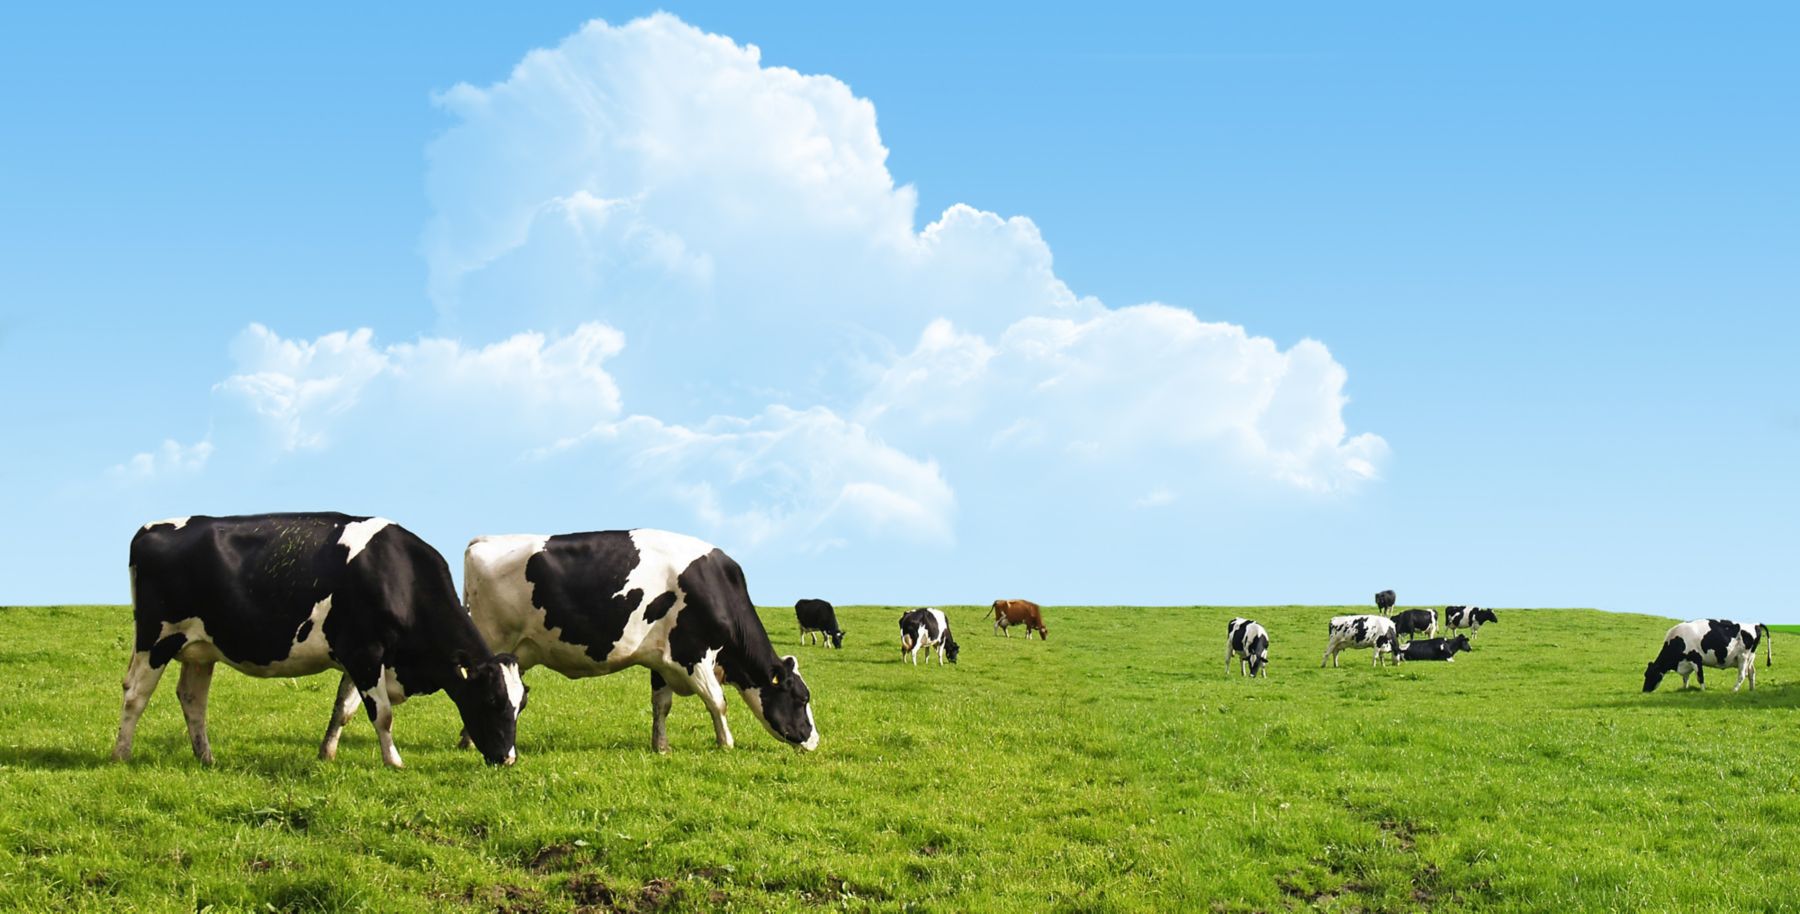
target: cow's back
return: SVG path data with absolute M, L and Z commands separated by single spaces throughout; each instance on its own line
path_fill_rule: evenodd
M 737 567 L 708 543 L 683 535 L 649 529 L 542 536 L 529 534 L 479 537 L 465 551 L 465 591 L 468 607 L 490 648 L 516 651 L 523 666 L 543 663 L 569 675 L 589 675 L 612 671 L 670 651 L 669 634 L 682 603 L 681 575 L 701 558 L 717 553 L 723 574 Z

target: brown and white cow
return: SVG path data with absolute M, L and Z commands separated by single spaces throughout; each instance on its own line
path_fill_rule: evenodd
M 1036 631 L 1042 639 L 1047 639 L 1047 628 L 1043 622 L 1039 605 L 1027 600 L 1015 599 L 1000 599 L 993 602 L 995 634 L 1005 632 L 1010 638 L 1010 627 L 1014 625 L 1024 625 L 1027 629 L 1028 640 L 1032 631 Z

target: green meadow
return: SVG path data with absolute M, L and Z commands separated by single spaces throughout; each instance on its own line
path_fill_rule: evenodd
M 1642 672 L 1671 620 L 1579 610 L 1505 611 L 1456 662 L 1371 669 L 1369 651 L 1345 652 L 1340 669 L 1319 669 L 1327 619 L 1341 607 L 1048 607 L 1049 642 L 993 636 L 980 607 L 947 607 L 963 651 L 955 667 L 902 663 L 894 607 L 840 607 L 845 650 L 799 645 L 790 608 L 762 611 L 779 651 L 799 654 L 823 740 L 810 756 L 777 744 L 730 695 L 737 750 L 715 750 L 707 715 L 695 699 L 676 699 L 668 756 L 651 753 L 648 673 L 573 682 L 535 669 L 515 769 L 490 769 L 456 745 L 455 709 L 439 694 L 400 706 L 394 729 L 407 769 L 384 770 L 366 718 L 349 725 L 336 762 L 316 760 L 336 677 L 258 681 L 220 667 L 209 713 L 217 766 L 202 769 L 190 753 L 170 674 L 140 724 L 134 761 L 110 762 L 130 626 L 126 607 L 0 608 L 0 909 L 37 911 L 1333 911 L 1751 911 L 1800 909 L 1800 676 L 1800 639 L 1776 635 L 1776 661 L 1754 693 L 1730 693 L 1733 674 L 1713 670 L 1708 690 L 1641 692 Z M 1255 682 L 1224 671 L 1224 623 L 1238 613 L 1259 619 L 1272 635 L 1271 676 Z

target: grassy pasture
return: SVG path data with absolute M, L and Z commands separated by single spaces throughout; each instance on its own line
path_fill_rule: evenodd
M 217 767 L 202 770 L 190 755 L 170 673 L 145 714 L 132 764 L 108 763 L 127 648 L 128 610 L 120 607 L 0 608 L 0 909 L 32 910 L 710 911 L 714 910 L 1125 911 L 1756 911 L 1800 908 L 1800 774 L 1795 767 L 1800 681 L 1776 665 L 1753 694 L 1731 694 L 1729 675 L 1715 671 L 1709 691 L 1639 693 L 1642 671 L 1670 620 L 1574 610 L 1505 611 L 1458 662 L 1371 670 L 1367 650 L 1343 655 L 1343 669 L 1318 669 L 1330 607 L 1254 608 L 1273 638 L 1271 678 L 1254 682 L 1223 673 L 1224 608 L 1051 607 L 1049 643 L 993 637 L 978 607 L 947 608 L 964 649 L 958 667 L 920 669 L 898 662 L 896 608 L 843 607 L 845 651 L 797 647 L 791 609 L 764 611 L 779 650 L 800 654 L 824 741 L 809 757 L 777 745 L 731 696 L 737 751 L 714 751 L 707 716 L 695 699 L 676 700 L 669 757 L 650 754 L 647 673 L 575 682 L 535 670 L 515 770 L 496 770 L 455 749 L 455 711 L 442 695 L 419 698 L 397 711 L 396 736 L 409 769 L 383 770 L 366 719 L 349 726 L 337 762 L 315 760 L 335 679 L 257 681 L 221 668 L 210 709 Z

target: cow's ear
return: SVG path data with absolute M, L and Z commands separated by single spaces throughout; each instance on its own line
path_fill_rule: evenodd
M 457 672 L 459 679 L 466 680 L 469 678 L 473 666 L 467 652 L 459 651 L 455 655 L 455 661 Z
M 783 658 L 783 664 L 789 673 L 797 673 L 798 669 L 797 658 L 793 655 L 788 655 Z

